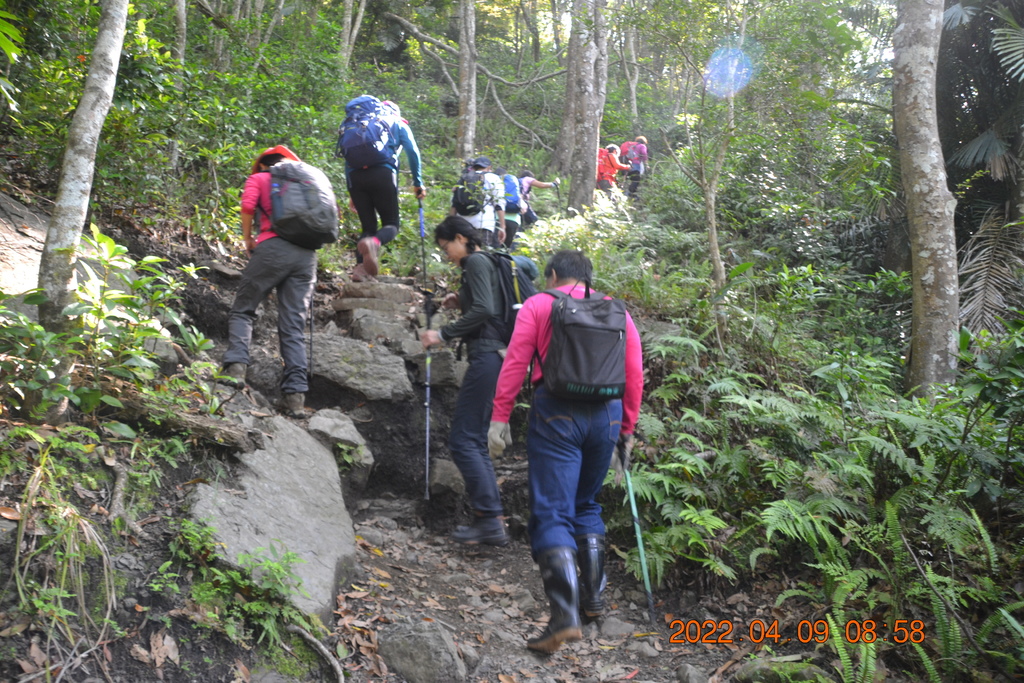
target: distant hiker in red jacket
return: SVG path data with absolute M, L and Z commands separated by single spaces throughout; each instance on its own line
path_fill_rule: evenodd
M 629 170 L 629 166 L 619 161 L 619 155 L 620 151 L 618 146 L 610 143 L 607 147 L 598 151 L 597 180 L 597 187 L 610 196 L 612 189 L 616 187 L 615 176 L 619 170 Z

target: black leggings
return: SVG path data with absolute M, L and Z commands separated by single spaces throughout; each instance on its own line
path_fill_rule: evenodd
M 353 204 L 358 214 L 362 231 L 361 237 L 375 236 L 379 238 L 382 245 L 396 237 L 400 222 L 397 177 L 397 173 L 385 164 L 363 169 L 355 170 L 350 173 L 349 179 L 350 183 L 349 192 Z M 384 227 L 378 232 L 378 213 L 380 218 L 380 225 Z

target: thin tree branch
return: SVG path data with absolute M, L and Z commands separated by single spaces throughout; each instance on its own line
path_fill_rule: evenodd
M 547 151 L 553 152 L 553 148 L 545 144 L 541 138 L 529 127 L 517 121 L 504 107 L 498 95 L 493 80 L 488 80 L 488 88 L 496 104 L 505 117 L 514 125 L 518 128 L 528 133 Z
M 420 46 L 422 51 L 437 62 L 441 68 L 443 76 L 450 87 L 454 96 L 458 98 L 458 87 L 448 70 L 448 66 L 441 56 L 429 47 L 428 43 L 421 41 Z
M 115 460 L 113 465 L 111 465 L 115 472 L 115 484 L 113 490 L 109 514 L 111 519 L 121 518 L 125 523 L 129 530 L 133 532 L 138 538 L 144 539 L 148 538 L 148 534 L 133 520 L 127 512 L 124 505 L 124 498 L 125 486 L 127 478 L 127 467 L 122 463 Z
M 454 55 L 458 54 L 458 49 L 424 33 L 421 29 L 404 18 L 390 12 L 385 12 L 383 16 L 398 23 L 414 37 L 422 43 L 428 43 Z M 561 76 L 566 72 L 564 68 L 551 73 L 542 75 L 523 81 L 516 82 L 510 81 L 493 73 L 483 65 L 476 63 L 477 71 L 491 79 L 512 87 L 520 87 L 532 85 L 542 81 Z
M 329 663 L 336 676 L 339 683 L 344 683 L 345 678 L 345 674 L 337 658 L 333 656 L 326 646 L 305 629 L 295 624 L 288 624 L 285 630 L 299 635 L 319 654 Z
M 208 17 L 215 26 L 225 31 L 229 37 L 251 57 L 257 60 L 257 65 L 260 71 L 265 75 L 272 78 L 279 77 L 275 70 L 258 61 L 258 56 L 253 53 L 244 37 L 238 35 L 233 26 L 221 15 L 216 12 L 203 0 L 194 0 L 195 6 L 199 9 L 200 13 Z

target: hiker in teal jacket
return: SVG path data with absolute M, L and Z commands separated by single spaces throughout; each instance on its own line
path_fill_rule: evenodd
M 387 159 L 384 163 L 363 168 L 353 168 L 346 160 L 346 178 L 349 194 L 361 224 L 361 233 L 357 248 L 357 265 L 352 274 L 353 280 L 360 281 L 370 279 L 377 275 L 379 268 L 379 249 L 397 235 L 400 223 L 398 194 L 399 156 L 404 151 L 409 162 L 416 198 L 423 199 L 426 194 L 422 179 L 420 154 L 412 131 L 400 116 L 397 106 L 391 103 L 385 109 L 377 98 L 365 95 L 356 100 L 365 100 L 368 107 L 377 108 L 382 119 L 386 121 L 389 134 L 383 152 Z M 378 230 L 378 213 L 380 221 Z

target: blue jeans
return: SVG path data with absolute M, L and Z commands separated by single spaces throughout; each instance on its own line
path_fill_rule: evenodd
M 492 410 L 496 384 L 503 360 L 497 351 L 470 352 L 468 368 L 458 394 L 449 439 L 449 447 L 453 460 L 463 477 L 471 506 L 478 515 L 484 517 L 496 517 L 504 514 L 493 465 L 488 452 L 487 436 Z
M 622 400 L 593 403 L 574 402 L 551 396 L 542 383 L 536 387 L 529 417 L 529 427 L 526 441 L 529 465 L 530 520 L 528 528 L 534 559 L 546 550 L 557 547 L 576 547 L 575 537 L 587 534 L 605 534 L 605 527 L 601 516 L 602 508 L 596 501 L 609 467 L 622 425 Z
M 305 329 L 316 280 L 316 252 L 293 244 L 279 237 L 274 237 L 259 244 L 254 250 L 246 267 L 228 319 L 228 348 L 221 361 L 225 365 L 235 363 L 250 364 L 249 348 L 257 309 L 273 290 L 277 290 L 278 316 L 278 332 L 281 356 L 285 364 L 281 388 L 283 393 L 305 393 L 308 389 Z

